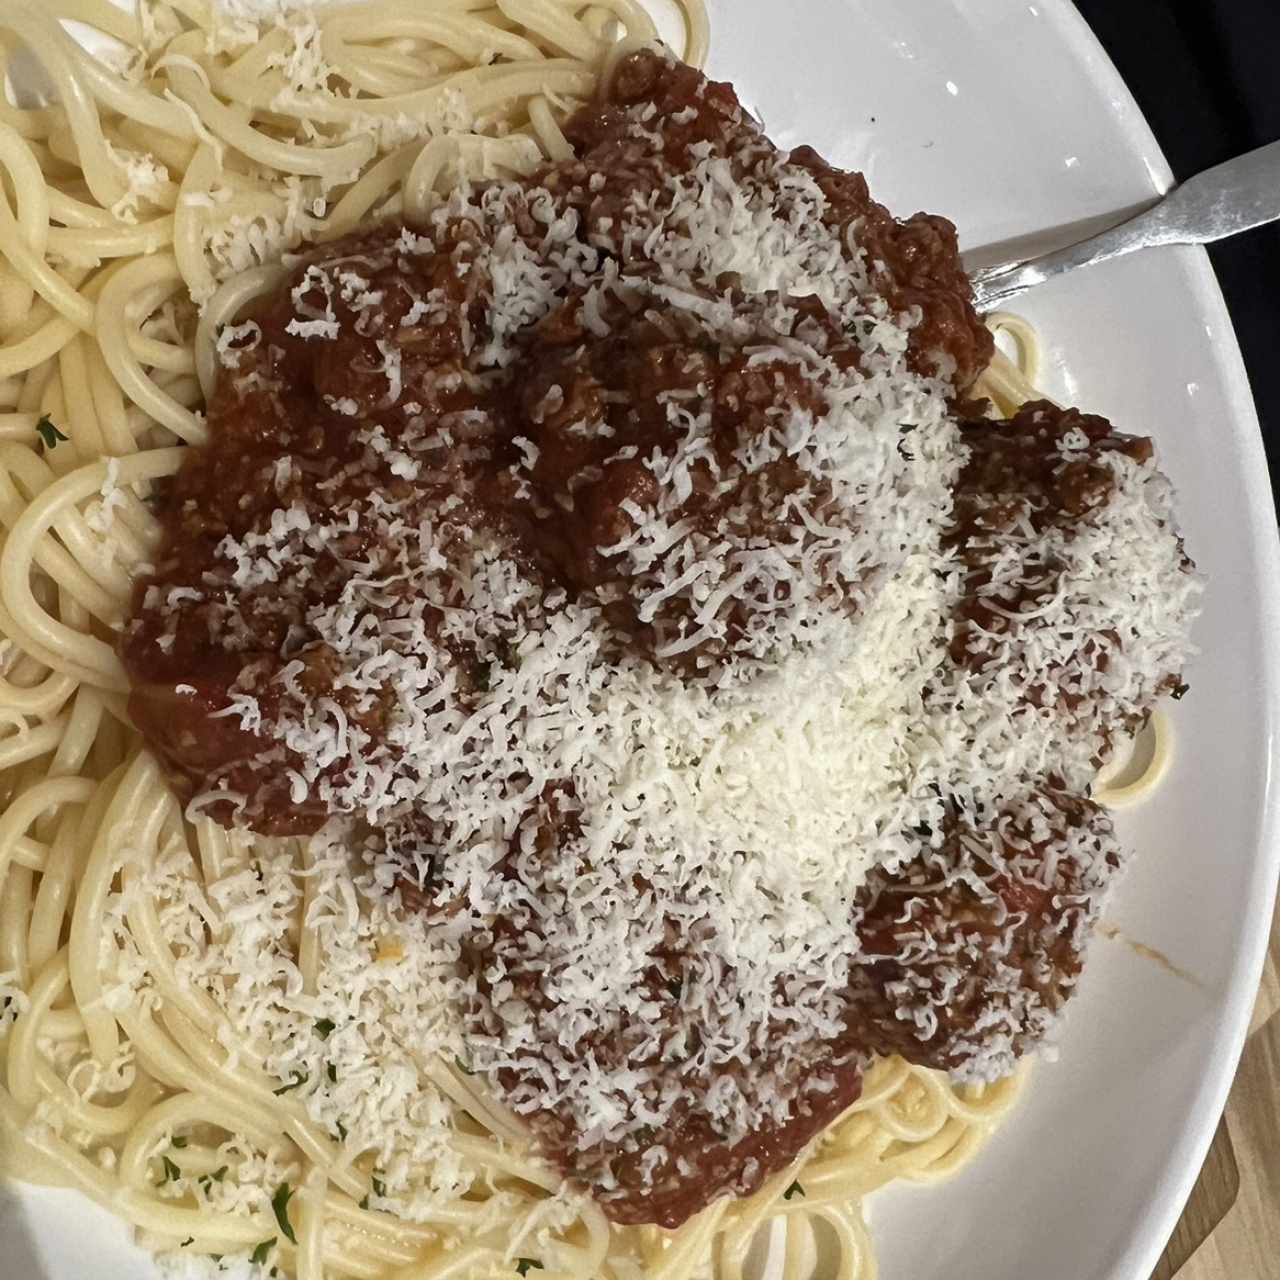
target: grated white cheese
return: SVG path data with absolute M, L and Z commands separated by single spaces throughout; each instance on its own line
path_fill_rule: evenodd
M 781 398 L 761 431 L 737 443 L 732 461 L 786 518 L 764 538 L 733 508 L 703 523 L 687 517 L 695 483 L 734 484 L 719 471 L 707 390 L 668 395 L 669 450 L 616 452 L 652 476 L 658 498 L 622 504 L 630 525 L 598 553 L 618 565 L 638 620 L 654 629 L 656 660 L 619 650 L 608 619 L 619 589 L 549 591 L 529 573 L 510 537 L 469 522 L 465 491 L 425 509 L 389 481 L 429 483 L 474 448 L 465 415 L 428 416 L 394 435 L 370 421 L 354 436 L 386 485 L 325 511 L 281 504 L 261 527 L 217 546 L 228 619 L 240 593 L 269 588 L 280 597 L 339 558 L 347 576 L 306 612 L 269 690 L 238 687 L 221 713 L 275 742 L 259 763 L 288 782 L 292 798 L 374 830 L 368 902 L 357 901 L 336 830 L 316 844 L 328 954 L 321 992 L 306 994 L 278 930 L 299 904 L 291 851 L 263 879 L 211 888 L 212 906 L 236 925 L 234 940 L 191 934 L 185 964 L 203 985 L 246 964 L 253 976 L 226 996 L 282 1078 L 315 1070 L 320 1049 L 297 1020 L 341 1010 L 357 1030 L 333 1034 L 365 1139 L 420 1153 L 454 1193 L 467 1180 L 448 1150 L 448 1108 L 421 1078 L 421 1063 L 458 1048 L 458 1011 L 468 1016 L 467 1058 L 521 1115 L 570 1114 L 581 1150 L 624 1143 L 668 1122 L 691 1096 L 730 1141 L 790 1116 L 796 1095 L 786 1071 L 838 1037 L 866 955 L 855 927 L 855 904 L 872 874 L 939 862 L 948 813 L 989 816 L 999 838 L 976 826 L 966 859 L 939 865 L 947 884 L 983 880 L 975 866 L 1010 859 L 1009 813 L 1044 843 L 1056 832 L 1042 787 L 1049 775 L 1083 791 L 1102 727 L 1142 712 L 1183 659 L 1198 586 L 1184 570 L 1163 483 L 1151 468 L 1109 455 L 1116 493 L 1086 522 L 1045 536 L 1017 529 L 992 540 L 993 583 L 1011 585 L 1052 568 L 1058 586 L 1003 634 L 976 638 L 994 660 L 977 675 L 948 656 L 966 573 L 944 540 L 966 451 L 948 408 L 954 369 L 924 376 L 907 358 L 919 311 L 892 314 L 852 230 L 828 226 L 826 198 L 811 172 L 762 147 L 735 164 L 706 147 L 689 172 L 645 192 L 588 230 L 551 190 L 529 185 L 458 186 L 419 226 L 374 251 L 369 270 L 437 250 L 460 223 L 479 229 L 453 248 L 458 275 L 483 301 L 484 325 L 459 324 L 466 378 L 496 386 L 519 363 L 528 331 L 574 298 L 575 318 L 599 341 L 637 312 L 675 339 L 692 325 L 763 378 L 781 366 L 801 372 L 814 404 Z M 1053 1011 L 1032 1000 L 1001 939 L 913 937 L 908 913 L 893 959 L 911 971 L 887 993 L 921 1042 L 938 1033 L 940 1009 L 976 955 L 993 962 L 1001 1005 L 977 1028 L 962 1069 L 977 1078 L 1005 1069 L 1020 1033 L 1047 1034 Z M 291 337 L 324 343 L 360 326 L 377 293 L 348 258 L 308 264 L 292 294 Z M 371 892 L 414 881 L 441 916 L 394 926 L 415 929 L 413 988 L 369 986 L 370 928 L 394 925 Z M 1087 882 L 1063 918 L 1080 944 L 1112 873 L 1091 831 L 1053 854 L 1064 867 L 1080 862 Z M 384 409 L 432 404 L 395 335 L 370 338 Z M 676 950 L 683 1029 L 675 1037 L 649 977 Z M 512 478 L 532 500 L 542 452 L 532 432 L 516 436 Z M 304 649 L 321 650 L 339 671 L 331 697 L 306 694 Z M 857 349 L 856 368 L 839 363 L 803 303 L 813 303 Z M 443 298 L 414 298 L 401 329 L 451 320 Z M 1036 705 L 1045 684 L 1081 695 L 1077 721 Z M 1118 627 L 1117 652 L 1103 670 L 1081 643 Z M 552 386 L 535 407 L 538 429 L 564 409 L 565 389 Z M 609 424 L 585 418 L 565 425 L 567 435 L 608 439 Z M 769 491 L 772 469 L 785 460 L 801 478 L 792 491 Z M 360 717 L 380 704 L 391 707 L 385 732 L 373 738 Z M 453 654 L 466 648 L 486 666 L 483 689 Z M 406 1062 L 371 1018 L 418 1047 Z M 197 918 L 179 877 L 160 891 Z M 666 661 L 711 648 L 690 676 Z M 361 403 L 337 396 L 328 407 L 354 418 Z M 386 1077 L 375 1086 L 360 1072 L 376 1058 Z M 328 1117 L 330 1089 L 304 1093 Z M 601 1038 L 624 1048 L 612 1057 L 588 1051 Z M 669 1155 L 654 1147 L 645 1165 L 653 1177 Z M 767 1051 L 776 1071 L 741 1071 Z M 1064 439 L 1064 463 L 1089 442 Z M 281 702 L 268 723 L 258 693 Z

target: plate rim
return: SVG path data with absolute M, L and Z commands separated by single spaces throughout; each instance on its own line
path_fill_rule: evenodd
M 1189 1201 L 1222 1118 L 1248 1036 L 1270 940 L 1280 878 L 1280 793 L 1277 789 L 1276 758 L 1280 740 L 1280 653 L 1263 645 L 1259 677 L 1265 758 L 1259 828 L 1248 899 L 1225 999 L 1220 1007 L 1214 1037 L 1218 1047 L 1201 1079 L 1196 1104 L 1187 1111 L 1161 1180 L 1151 1187 L 1146 1198 L 1147 1213 L 1135 1217 L 1128 1246 L 1111 1268 L 1118 1280 L 1145 1280 L 1154 1272 Z M 1230 433 L 1239 451 L 1248 542 L 1256 554 L 1257 621 L 1266 633 L 1280 631 L 1280 531 L 1260 420 L 1233 319 L 1206 249 L 1200 245 L 1180 247 L 1189 286 L 1200 313 L 1213 330 L 1212 346 L 1220 363 L 1231 408 Z M 1119 128 L 1133 139 L 1135 154 L 1144 160 L 1155 192 L 1163 196 L 1175 183 L 1174 173 L 1149 121 L 1105 48 L 1073 0 L 1037 0 L 1054 12 L 1062 33 L 1088 61 L 1097 87 L 1110 93 Z

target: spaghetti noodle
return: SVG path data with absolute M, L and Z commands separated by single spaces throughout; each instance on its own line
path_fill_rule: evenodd
M 823 1255 L 839 1280 L 870 1280 L 877 1272 L 862 1216 L 863 1197 L 887 1183 L 945 1178 L 971 1157 L 1016 1099 L 1021 1079 L 967 1086 L 893 1058 L 875 1064 L 855 1105 L 800 1162 L 747 1201 L 717 1203 L 677 1231 L 616 1227 L 536 1156 L 522 1123 L 476 1083 L 442 1011 L 449 978 L 421 921 L 391 911 L 323 840 L 265 839 L 186 817 L 130 723 L 114 638 L 128 610 L 130 583 L 156 547 L 148 488 L 207 436 L 201 408 L 216 379 L 218 333 L 249 301 L 277 284 L 281 252 L 383 219 L 418 215 L 459 178 L 519 175 L 571 153 L 559 122 L 592 93 L 618 38 L 653 39 L 653 22 L 633 0 L 450 0 L 427 7 L 398 0 L 291 13 L 265 27 L 218 0 L 145 2 L 136 19 L 103 0 L 10 0 L 0 17 L 0 42 L 15 82 L 34 64 L 38 101 L 0 104 L 0 519 L 7 530 L 0 559 L 0 803 L 0 991 L 4 998 L 0 1140 L 8 1172 L 28 1181 L 76 1187 L 127 1220 L 158 1255 L 240 1258 L 311 1280 L 324 1276 L 430 1278 L 522 1274 L 601 1280 L 739 1280 L 759 1264 L 752 1245 L 771 1232 L 778 1275 L 797 1280 Z M 978 389 L 1005 410 L 1032 396 L 1035 334 L 1010 317 L 999 319 L 1019 345 L 1016 363 L 998 356 Z M 708 25 L 699 0 L 682 0 L 690 62 L 705 55 Z M 85 22 L 101 36 L 101 51 L 87 54 L 62 23 Z

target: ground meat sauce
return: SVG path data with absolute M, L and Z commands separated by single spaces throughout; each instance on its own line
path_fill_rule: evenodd
M 263 720 L 274 719 L 277 676 L 285 662 L 300 662 L 297 684 L 307 698 L 328 687 L 325 648 L 290 642 L 308 608 L 341 590 L 351 562 L 368 551 L 358 527 L 330 550 L 323 572 L 283 593 L 279 577 L 220 602 L 208 589 L 214 552 L 224 538 L 251 535 L 273 511 L 291 504 L 331 511 L 381 491 L 409 497 L 423 513 L 454 497 L 467 508 L 465 524 L 499 531 L 548 585 L 594 589 L 637 643 L 654 649 L 670 616 L 636 620 L 624 573 L 598 549 L 613 544 L 632 522 L 625 508 L 652 496 L 654 471 L 641 461 L 671 446 L 666 400 L 693 393 L 713 407 L 720 447 L 713 462 L 696 470 L 685 512 L 694 521 L 727 509 L 743 511 L 747 534 L 768 542 L 781 533 L 788 491 L 802 481 L 784 462 L 731 488 L 719 482 L 732 453 L 759 432 L 771 408 L 805 401 L 810 393 L 803 370 L 785 361 L 762 363 L 748 351 L 766 330 L 751 323 L 751 304 L 735 299 L 748 330 L 726 357 L 723 342 L 631 300 L 612 305 L 636 310 L 604 339 L 593 338 L 575 297 L 518 339 L 518 352 L 499 376 L 476 376 L 466 355 L 488 336 L 484 270 L 475 264 L 480 227 L 461 221 L 431 256 L 385 255 L 405 233 L 396 225 L 328 246 L 315 260 L 351 264 L 363 285 L 334 299 L 308 287 L 309 265 L 294 269 L 288 285 L 257 308 L 225 348 L 233 364 L 208 406 L 210 445 L 192 453 L 158 510 L 167 538 L 156 572 L 139 582 L 123 656 L 135 684 L 131 712 L 187 796 L 210 789 L 246 796 L 237 820 L 265 834 L 310 834 L 325 821 L 322 808 L 287 798 L 281 775 L 260 776 L 252 764 L 265 739 L 210 716 L 226 706 L 228 688 L 267 700 Z M 612 225 L 624 201 L 638 201 L 690 166 L 699 143 L 741 170 L 773 150 L 730 89 L 653 53 L 626 58 L 614 81 L 612 101 L 583 111 L 566 128 L 580 156 L 534 179 L 589 228 Z M 951 223 L 922 213 L 901 224 L 871 199 L 862 175 L 836 171 L 805 147 L 792 159 L 816 176 L 829 202 L 826 217 L 842 236 L 854 227 L 872 265 L 871 286 L 895 308 L 919 316 L 908 335 L 912 362 L 967 387 L 991 358 L 992 339 L 973 309 Z M 371 447 L 352 424 L 375 424 L 395 443 L 427 417 L 458 441 L 445 470 L 413 485 L 395 473 L 394 443 Z M 799 303 L 837 367 L 857 364 L 858 351 L 818 305 Z M 532 444 L 535 494 L 510 482 L 509 463 Z M 626 111 L 650 102 L 661 132 L 633 138 Z M 333 338 L 317 343 L 295 313 L 332 315 Z M 459 651 L 460 680 L 475 680 L 489 659 Z M 574 427 L 603 408 L 607 429 L 592 439 Z M 375 734 L 385 708 L 347 709 Z M 513 230 L 536 249 L 542 228 L 528 217 Z M 388 359 L 401 386 L 413 391 L 388 402 Z M 211 805 L 210 815 L 230 819 L 230 803 Z
M 1007 668 L 1011 654 L 1047 627 L 1041 609 L 1062 592 L 1070 570 L 1062 554 L 1042 554 L 1044 546 L 1069 548 L 1115 498 L 1118 474 L 1109 461 L 1120 457 L 1143 466 L 1151 461 L 1154 450 L 1149 438 L 1119 434 L 1107 419 L 1042 400 L 1028 403 L 1007 423 L 981 419 L 961 424 L 969 456 L 955 488 L 953 521 L 944 542 L 965 568 L 964 590 L 950 644 L 952 661 L 980 675 L 994 668 Z M 1075 672 L 1051 664 L 1040 681 L 1028 685 L 1027 700 L 1034 706 L 1051 709 L 1074 734 L 1095 744 L 1095 761 L 1100 764 L 1115 737 L 1139 729 L 1142 716 L 1103 714 L 1092 693 L 1094 672 L 1105 677 L 1112 660 L 1123 657 L 1125 641 L 1114 627 L 1085 628 L 1069 655 Z M 1017 576 L 997 579 L 997 570 L 1007 557 L 1010 542 L 1025 540 Z M 1150 696 L 1172 693 L 1180 685 L 1177 674 L 1164 672 Z M 1177 553 L 1183 571 L 1190 575 L 1194 568 L 1178 540 Z
M 1081 970 L 1088 911 L 1099 889 L 1121 866 L 1107 815 L 1088 800 L 1049 787 L 1005 806 L 1003 812 L 966 813 L 955 797 L 949 801 L 941 846 L 895 872 L 873 871 L 862 899 L 860 932 L 870 959 L 855 972 L 853 999 L 864 1041 L 882 1056 L 894 1053 L 937 1068 L 961 1072 L 994 1036 L 1008 1042 L 1008 1052 L 1017 1057 L 1038 1044 L 1070 994 Z M 888 995 L 908 988 L 927 1001 L 936 1016 L 923 1033 L 897 1016 L 901 1001 Z M 908 939 L 921 961 L 905 965 L 895 957 Z M 996 848 L 975 859 L 973 849 L 983 847 L 979 837 L 994 838 Z M 946 880 L 958 865 L 970 870 L 963 880 Z
M 1036 587 L 1020 582 L 1016 590 L 992 590 L 991 563 L 983 551 L 983 535 L 1024 524 L 1036 535 L 1051 527 L 1069 528 L 1106 503 L 1114 490 L 1114 476 L 1100 461 L 1107 453 L 1117 453 L 1143 464 L 1153 455 L 1150 439 L 1118 435 L 1106 419 L 1040 401 L 1028 403 L 1008 422 L 972 421 L 964 428 L 970 456 L 956 489 L 956 509 L 947 540 L 967 566 L 966 599 L 950 646 L 954 661 L 981 668 L 991 657 L 970 647 L 974 632 L 1003 633 L 1011 624 L 1011 616 L 1031 610 L 1056 588 L 1053 566 L 1049 566 Z M 1082 446 L 1076 459 L 1064 464 L 1058 447 L 1071 433 L 1080 433 Z
M 221 373 L 208 410 L 209 444 L 194 449 L 157 501 L 165 539 L 153 572 L 139 581 L 121 652 L 134 685 L 129 710 L 181 793 L 214 818 L 270 835 L 309 835 L 333 815 L 332 795 L 356 793 L 365 755 L 406 753 L 397 717 L 404 686 L 377 672 L 424 651 L 451 706 L 478 707 L 487 691 L 575 601 L 590 600 L 607 623 L 602 653 L 619 663 L 639 656 L 693 684 L 792 642 L 775 622 L 792 607 L 854 620 L 879 565 L 860 563 L 819 574 L 804 601 L 787 581 L 702 578 L 690 592 L 650 590 L 648 561 L 623 551 L 667 486 L 667 528 L 771 556 L 810 553 L 813 536 L 856 536 L 862 511 L 785 451 L 756 457 L 780 415 L 797 407 L 821 422 L 833 378 L 861 376 L 867 345 L 820 300 L 743 290 L 733 269 L 707 287 L 678 286 L 653 245 L 670 230 L 672 181 L 711 161 L 746 182 L 778 157 L 729 88 L 653 52 L 623 60 L 608 99 L 568 123 L 575 158 L 476 198 L 501 217 L 461 215 L 431 230 L 387 225 L 310 252 L 220 340 Z M 983 811 L 947 798 L 945 818 L 918 830 L 918 860 L 874 874 L 848 915 L 867 952 L 836 997 L 835 1028 L 785 1059 L 762 1041 L 754 1059 L 721 1064 L 699 1078 L 703 1092 L 765 1073 L 783 1109 L 744 1135 L 718 1125 L 678 1073 L 701 1054 L 700 1027 L 681 995 L 696 936 L 670 916 L 643 983 L 651 1012 L 643 1032 L 603 1022 L 573 1052 L 670 1082 L 677 1096 L 660 1131 L 633 1129 L 624 1143 L 584 1138 L 574 1110 L 552 1104 L 523 1110 L 546 1154 L 569 1176 L 594 1189 L 615 1221 L 675 1226 L 719 1195 L 751 1193 L 855 1100 L 871 1053 L 899 1052 L 915 1063 L 959 1069 L 997 1035 L 1017 1054 L 1034 1044 L 1078 973 L 1089 907 L 1116 861 L 1105 816 L 1052 781 Z M 951 223 L 922 213 L 901 223 L 870 198 L 865 181 L 803 148 L 790 156 L 794 174 L 818 184 L 838 265 L 883 317 L 900 317 L 910 369 L 945 382 L 956 409 L 992 354 L 991 338 L 972 307 Z M 1039 405 L 1009 423 L 965 427 L 972 458 L 960 479 L 949 543 L 971 577 L 950 644 L 952 662 L 982 668 L 972 634 L 998 626 L 979 535 L 1018 518 L 1076 522 L 1108 498 L 1110 475 L 1094 461 L 1106 449 L 1143 461 L 1147 444 L 1115 437 L 1106 423 Z M 546 1047 L 489 1078 L 511 1098 L 532 1092 L 557 1053 L 541 930 L 498 916 L 461 946 L 477 997 L 466 1015 L 475 1035 L 492 1034 L 514 1001 Z M 526 806 L 494 878 L 518 891 L 573 838 L 581 814 L 571 777 L 557 778 Z M 451 816 L 425 804 L 390 833 L 366 816 L 358 832 L 374 849 L 432 849 Z M 447 927 L 466 903 L 450 900 L 426 854 L 404 895 Z M 972 861 L 970 845 L 998 830 L 1007 845 L 998 870 L 956 877 L 944 869 Z M 710 423 L 700 454 L 686 459 L 671 423 L 680 415 Z M 498 273 L 528 272 L 530 303 L 497 308 Z M 380 634 L 380 648 L 357 669 L 344 654 L 361 627 Z M 458 623 L 484 575 L 494 607 L 478 625 Z M 1081 460 L 1064 470 L 1055 449 L 1073 428 L 1087 437 Z M 903 1020 L 902 991 L 937 1013 L 929 1026 Z M 310 738 L 296 728 L 319 706 L 337 730 Z M 974 960 L 974 940 L 1000 937 L 999 959 Z M 1017 610 L 1034 594 L 999 598 Z M 342 632 L 317 633 L 321 614 Z M 905 936 L 919 963 L 902 962 Z
M 792 1162 L 800 1150 L 858 1099 L 868 1057 L 860 1027 L 850 1024 L 834 1039 L 814 1044 L 807 1058 L 778 1063 L 763 1045 L 753 1062 L 736 1064 L 722 1074 L 769 1073 L 791 1097 L 791 1113 L 787 1123 L 759 1122 L 747 1136 L 733 1139 L 704 1111 L 697 1096 L 682 1095 L 658 1132 L 652 1125 L 640 1132 L 639 1141 L 618 1152 L 602 1146 L 579 1149 L 576 1119 L 555 1108 L 541 1108 L 528 1117 L 543 1149 L 560 1153 L 564 1172 L 592 1189 L 607 1179 L 609 1216 L 621 1224 L 654 1223 L 672 1229 L 722 1194 L 747 1194 L 770 1174 Z M 682 1011 L 684 963 L 696 939 L 684 936 L 673 926 L 644 979 L 646 997 L 662 1011 L 655 1038 L 661 1049 L 646 1048 L 650 1029 L 603 1025 L 578 1047 L 602 1061 L 622 1061 L 637 1072 L 656 1071 L 700 1052 L 699 1026 Z M 495 952 L 504 955 L 510 998 L 523 1000 L 537 1023 L 552 1004 L 544 988 L 540 940 L 499 920 L 491 944 L 470 959 L 484 989 L 484 971 Z M 572 810 L 561 793 L 547 796 L 525 825 L 537 830 L 536 842 L 548 868 L 554 861 Z M 506 1091 L 539 1086 L 537 1073 L 507 1068 L 498 1074 Z M 514 855 L 497 868 L 497 874 L 515 881 L 522 873 Z M 647 1153 L 657 1149 L 673 1154 L 670 1160 L 654 1161 Z M 482 1012 L 476 1030 L 490 1031 Z M 490 1020 L 495 1002 L 485 1005 Z
M 712 83 L 690 68 L 643 56 L 627 59 L 613 82 L 614 104 L 580 114 L 566 129 L 580 160 L 562 165 L 547 183 L 580 209 L 587 228 L 614 225 L 624 204 L 641 202 L 659 192 L 671 174 L 692 168 L 700 143 L 724 152 L 736 177 L 749 170 L 762 148 L 772 149 L 754 121 L 743 112 L 730 85 Z M 918 368 L 946 373 L 960 390 L 969 387 L 991 360 L 994 340 L 973 309 L 971 289 L 960 262 L 956 229 L 947 219 L 922 212 L 900 222 L 871 197 L 864 175 L 833 168 L 808 146 L 791 151 L 790 162 L 812 174 L 829 202 L 822 219 L 843 238 L 852 228 L 870 266 L 870 284 L 896 314 L 918 308 L 919 317 L 909 336 L 913 362 Z M 661 122 L 661 148 L 627 129 L 627 108 L 641 102 L 655 105 L 654 119 Z M 584 174 L 603 174 L 603 182 L 584 181 Z

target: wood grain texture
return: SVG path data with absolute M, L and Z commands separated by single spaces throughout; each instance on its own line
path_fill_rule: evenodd
M 1172 1280 L 1223 1221 L 1236 1202 L 1240 1187 L 1240 1176 L 1225 1116 L 1219 1126 L 1198 1180 L 1159 1264 L 1153 1273 L 1152 1280 Z M 1186 1280 L 1186 1273 L 1182 1272 L 1182 1280 Z
M 1152 1280 L 1233 1280 L 1271 1280 L 1280 1275 L 1280 907 L 1278 911 L 1249 1037 L 1228 1103 L 1201 1175 Z
M 1226 1124 L 1241 1176 L 1238 1196 L 1223 1220 L 1177 1274 L 1178 1280 L 1273 1280 L 1280 1272 L 1280 1019 L 1273 1018 L 1249 1041 L 1226 1113 Z
M 1257 1030 L 1271 1020 L 1280 1010 L 1280 906 L 1278 906 L 1271 937 L 1271 942 L 1267 962 L 1264 970 L 1250 1032 Z

